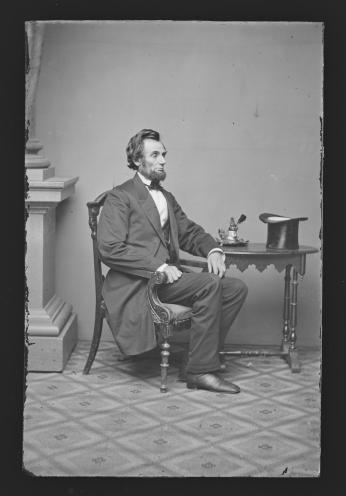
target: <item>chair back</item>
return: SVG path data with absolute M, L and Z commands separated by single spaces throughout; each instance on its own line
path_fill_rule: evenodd
M 93 248 L 94 272 L 95 283 L 96 301 L 96 306 L 99 307 L 103 301 L 102 292 L 102 288 L 104 277 L 102 273 L 102 269 L 101 260 L 97 245 L 97 232 L 98 218 L 100 211 L 104 204 L 106 197 L 110 190 L 107 190 L 101 194 L 93 201 L 87 202 L 88 211 L 89 215 L 89 226 L 91 231 L 91 235 Z

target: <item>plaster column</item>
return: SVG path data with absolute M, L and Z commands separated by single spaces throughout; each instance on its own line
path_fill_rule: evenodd
M 26 42 L 26 127 L 27 140 L 26 145 L 25 164 L 28 182 L 28 194 L 26 201 L 28 216 L 26 226 L 26 240 L 27 244 L 26 261 L 26 271 L 28 291 L 28 325 L 26 339 L 28 354 L 27 371 L 62 371 L 77 341 L 77 319 L 71 304 L 64 302 L 62 298 L 55 294 L 55 232 L 56 206 L 74 193 L 77 177 L 68 178 L 55 176 L 55 172 L 49 161 L 40 154 L 42 145 L 36 137 L 36 125 L 35 99 L 39 75 L 44 37 L 45 23 L 38 21 L 25 22 Z
M 27 252 L 26 257 L 26 271 L 28 291 L 28 323 L 27 334 L 28 356 L 27 371 L 62 371 L 77 341 L 77 317 L 73 312 L 72 305 L 63 301 L 61 297 L 55 294 L 55 210 L 57 205 L 73 194 L 78 177 L 68 178 L 55 176 L 54 169 L 46 159 L 38 154 L 42 147 L 39 140 L 31 137 L 28 142 L 25 162 L 29 188 L 26 203 L 28 214 L 26 229 Z

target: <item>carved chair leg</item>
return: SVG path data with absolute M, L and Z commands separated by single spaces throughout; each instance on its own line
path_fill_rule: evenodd
M 166 338 L 165 337 L 163 341 L 161 344 L 161 365 L 160 363 L 161 371 L 161 382 L 160 391 L 163 393 L 167 392 L 167 370 L 169 366 L 168 359 L 168 358 L 170 354 L 170 345 Z
M 95 319 L 93 336 L 88 358 L 83 371 L 83 374 L 89 374 L 90 369 L 94 361 L 99 345 L 102 331 L 102 327 L 104 315 L 101 309 L 97 306 L 95 310 Z
M 161 382 L 160 391 L 163 393 L 167 392 L 168 389 L 167 384 L 167 370 L 169 366 L 168 359 L 170 352 L 170 345 L 168 341 L 169 338 L 172 334 L 173 326 L 170 324 L 159 323 L 155 323 L 155 328 L 158 340 L 159 345 L 161 350 L 161 361 L 160 365 L 161 369 Z

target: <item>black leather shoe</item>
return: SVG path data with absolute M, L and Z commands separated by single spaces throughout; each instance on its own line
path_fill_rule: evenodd
M 215 392 L 224 393 L 235 394 L 240 392 L 240 388 L 236 385 L 230 382 L 228 382 L 220 378 L 216 375 L 212 373 L 207 373 L 195 374 L 187 373 L 186 376 L 187 388 L 192 389 L 202 389 Z
M 186 370 L 186 363 L 182 363 L 184 364 L 180 367 L 178 374 L 178 379 L 176 379 L 180 382 L 186 382 L 187 373 Z M 227 365 L 220 360 L 220 366 L 217 372 L 222 374 L 227 373 Z

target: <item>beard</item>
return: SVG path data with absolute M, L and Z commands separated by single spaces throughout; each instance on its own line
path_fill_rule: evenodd
M 166 172 L 164 171 L 151 171 L 148 175 L 148 179 L 149 179 L 155 182 L 164 181 L 166 177 Z

